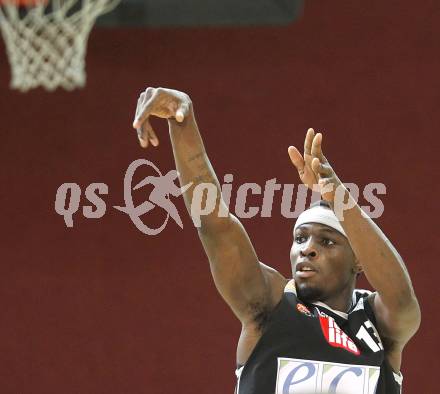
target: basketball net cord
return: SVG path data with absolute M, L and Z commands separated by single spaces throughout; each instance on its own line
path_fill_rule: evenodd
M 45 0 L 15 0 L 0 0 L 0 28 L 5 42 L 12 75 L 10 87 L 24 92 L 37 87 L 41 86 L 50 91 L 60 87 L 69 90 L 84 86 L 86 81 L 85 64 L 85 57 L 87 46 L 88 36 L 98 16 L 112 10 L 122 0 L 53 0 L 49 2 Z

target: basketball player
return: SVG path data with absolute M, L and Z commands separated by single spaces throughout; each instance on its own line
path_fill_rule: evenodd
M 198 233 L 209 260 L 212 274 L 216 287 L 242 325 L 242 329 L 237 348 L 237 394 L 338 393 L 342 394 L 367 393 L 393 394 L 401 392 L 402 376 L 400 372 L 403 348 L 420 326 L 420 310 L 408 273 L 400 256 L 379 228 L 365 215 L 336 175 L 322 152 L 322 135 L 309 128 L 306 136 L 303 156 L 295 147 L 290 147 L 288 152 L 302 182 L 311 188 L 317 184 L 323 201 L 303 212 L 296 221 L 290 255 L 292 279 L 288 280 L 275 270 L 260 262 L 245 229 L 233 214 L 218 215 L 220 209 L 229 212 L 221 196 L 219 183 L 206 153 L 195 119 L 192 102 L 186 94 L 175 90 L 147 88 L 139 97 L 134 124 L 141 146 L 158 145 L 159 141 L 149 121 L 151 115 L 167 119 L 174 156 L 181 184 L 194 183 L 184 194 L 186 206 L 190 208 L 195 186 L 201 183 L 213 183 L 218 189 L 214 212 L 202 217 Z M 356 278 L 362 271 L 376 292 L 355 290 Z M 338 190 L 346 203 L 351 202 L 340 218 L 335 215 Z

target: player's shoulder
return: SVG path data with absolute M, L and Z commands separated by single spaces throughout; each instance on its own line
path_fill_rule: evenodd
M 351 311 L 354 312 L 358 310 L 364 310 L 371 319 L 375 321 L 374 304 L 374 299 L 377 293 L 366 289 L 354 289 L 352 297 L 352 306 Z
M 279 285 L 283 285 L 283 287 L 287 284 L 288 280 L 278 271 L 272 267 L 260 262 L 260 266 L 265 275 L 272 281 L 277 284 Z
M 272 267 L 260 262 L 260 266 L 263 273 L 266 279 L 269 288 L 270 294 L 270 304 L 272 308 L 277 305 L 281 298 L 285 288 L 289 280 L 284 277 L 281 273 Z

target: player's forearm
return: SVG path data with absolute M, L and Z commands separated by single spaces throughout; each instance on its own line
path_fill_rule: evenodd
M 192 201 L 197 199 L 193 192 L 195 188 L 202 183 L 214 184 L 216 189 L 215 207 L 210 214 L 200 216 L 201 226 L 198 230 L 200 238 L 210 263 L 212 275 L 216 286 L 219 292 L 237 316 L 243 322 L 255 317 L 255 305 L 266 305 L 272 302 L 268 288 L 266 275 L 262 270 L 258 258 L 250 240 L 244 228 L 237 218 L 230 214 L 221 196 L 221 189 L 215 173 L 208 158 L 191 107 L 190 116 L 186 117 L 182 124 L 174 120 L 169 120 L 170 134 L 176 166 L 182 187 L 192 181 L 192 186 L 184 195 L 185 203 L 190 213 Z
M 417 302 L 408 272 L 400 255 L 378 226 L 361 210 L 360 206 L 353 201 L 353 197 L 347 193 L 348 197 L 352 200 L 353 208 L 343 211 L 343 220 L 341 224 L 348 237 L 350 244 L 362 267 L 369 282 L 378 292 L 386 305 L 394 310 L 399 310 L 413 307 L 417 307 Z
M 185 205 L 190 213 L 194 194 L 194 190 L 200 183 L 206 183 L 215 185 L 216 189 L 215 206 L 211 213 L 200 217 L 202 229 L 212 226 L 217 228 L 228 224 L 229 215 L 227 213 L 226 206 L 222 201 L 220 188 L 218 180 L 207 155 L 205 149 L 195 118 L 192 107 L 191 106 L 190 114 L 181 124 L 172 118 L 168 120 L 170 136 L 172 145 L 176 168 L 179 173 L 179 178 L 181 186 L 185 185 L 192 182 L 192 185 L 184 194 Z M 220 204 L 222 204 L 222 210 L 226 213 L 219 217 L 218 212 Z M 202 207 L 206 202 L 206 200 L 202 200 Z

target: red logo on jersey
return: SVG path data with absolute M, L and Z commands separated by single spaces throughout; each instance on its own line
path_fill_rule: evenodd
M 360 355 L 360 352 L 356 345 L 339 327 L 336 322 L 332 317 L 328 317 L 320 316 L 320 321 L 323 333 L 329 344 L 334 347 L 342 348 L 356 355 Z
M 298 303 L 297 306 L 297 310 L 302 313 L 308 316 L 312 316 L 312 315 L 308 308 L 304 305 L 300 303 Z

